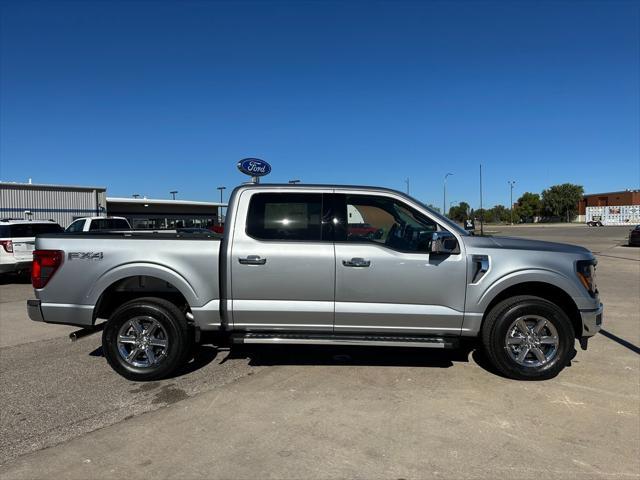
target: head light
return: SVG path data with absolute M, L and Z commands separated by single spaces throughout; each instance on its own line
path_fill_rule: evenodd
M 580 281 L 587 290 L 591 296 L 595 298 L 598 294 L 596 283 L 595 274 L 595 269 L 597 262 L 595 259 L 590 260 L 581 260 L 576 263 L 576 272 L 578 277 Z

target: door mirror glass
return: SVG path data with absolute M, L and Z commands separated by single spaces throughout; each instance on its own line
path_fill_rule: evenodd
M 434 232 L 431 237 L 431 241 L 429 242 L 428 249 L 429 253 L 434 254 L 455 254 L 460 253 L 460 251 L 457 239 L 452 233 L 445 231 L 438 232 Z

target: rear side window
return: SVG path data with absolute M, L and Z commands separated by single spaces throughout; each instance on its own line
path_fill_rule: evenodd
M 246 233 L 253 238 L 265 240 L 303 241 L 322 241 L 322 194 L 274 193 L 260 193 L 252 196 L 249 207 L 246 229 Z
M 54 223 L 50 224 L 32 224 L 33 233 L 33 237 L 41 234 L 54 233 L 59 233 L 63 231 L 62 227 L 57 224 Z
M 130 227 L 126 220 L 122 219 L 95 219 L 91 221 L 89 229 L 91 231 L 99 230 L 122 229 L 128 230 Z
M 17 224 L 9 226 L 9 237 L 34 237 L 41 234 L 52 233 L 58 233 L 63 231 L 59 225 L 55 223 L 51 223 L 41 224 L 35 223 L 33 224 Z

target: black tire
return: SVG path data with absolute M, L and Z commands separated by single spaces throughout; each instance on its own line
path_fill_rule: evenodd
M 142 297 L 128 302 L 119 307 L 112 315 L 103 330 L 102 339 L 103 352 L 110 366 L 118 373 L 129 380 L 140 381 L 155 380 L 169 376 L 185 363 L 192 350 L 193 338 L 193 329 L 188 323 L 184 315 L 176 305 L 164 299 L 153 297 Z M 132 319 L 141 318 L 155 320 L 160 326 L 155 329 L 161 336 L 160 341 L 166 337 L 166 348 L 155 347 L 156 356 L 156 363 L 146 366 L 136 366 L 126 360 L 121 353 L 118 342 L 118 334 Z M 147 357 L 145 353 L 146 349 L 141 349 L 138 355 L 143 357 L 147 363 L 151 354 Z M 126 349 L 128 345 L 119 345 Z
M 495 305 L 487 315 L 482 330 L 482 342 L 486 356 L 497 371 L 509 378 L 521 380 L 542 380 L 555 377 L 570 361 L 575 351 L 575 333 L 571 322 L 564 311 L 554 303 L 539 297 L 524 295 L 510 298 Z M 515 321 L 520 318 L 524 318 L 528 320 L 539 316 L 548 322 L 544 328 L 548 333 L 552 327 L 558 335 L 548 335 L 547 339 L 557 337 L 558 341 L 553 354 L 553 347 L 548 345 L 539 345 L 543 354 L 549 352 L 549 357 L 546 363 L 538 366 L 521 364 L 513 357 L 522 346 L 507 346 L 507 336 L 511 334 Z M 522 361 L 534 363 L 539 360 L 533 353 L 527 353 Z

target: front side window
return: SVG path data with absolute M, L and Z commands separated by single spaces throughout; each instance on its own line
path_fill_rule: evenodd
M 253 238 L 265 240 L 305 241 L 322 241 L 322 194 L 284 193 L 259 193 L 253 195 L 250 202 L 246 228 L 246 233 Z
M 341 207 L 343 216 L 342 227 L 337 235 L 337 240 L 352 242 L 374 243 L 386 246 L 392 249 L 407 252 L 427 252 L 429 242 L 433 234 L 438 228 L 437 223 L 403 203 L 388 197 L 363 195 L 339 195 L 338 203 Z

